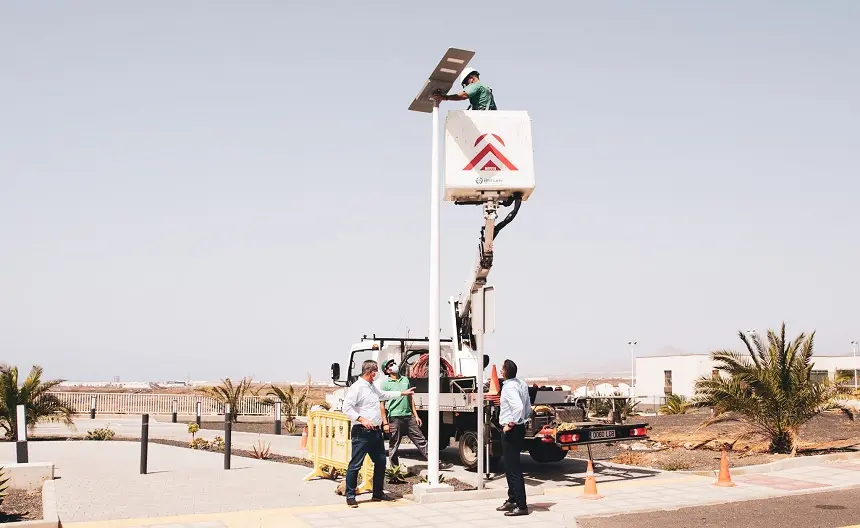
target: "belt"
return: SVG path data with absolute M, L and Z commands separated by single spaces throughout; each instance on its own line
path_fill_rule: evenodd
M 361 430 L 376 431 L 381 431 L 383 427 L 379 426 L 373 426 L 373 427 L 369 429 L 364 426 L 360 424 L 356 424 L 352 426 L 352 430 L 354 431 L 357 429 Z

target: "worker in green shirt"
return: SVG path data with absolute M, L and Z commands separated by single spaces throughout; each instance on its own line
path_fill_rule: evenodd
M 388 457 L 392 466 L 398 465 L 399 459 L 397 453 L 402 438 L 405 434 L 419 451 L 424 459 L 427 460 L 427 442 L 421 430 L 422 421 L 418 415 L 414 400 L 407 395 L 396 399 L 380 402 L 380 409 L 382 417 L 383 431 L 390 434 L 390 441 Z M 396 362 L 388 359 L 383 365 L 383 372 L 389 376 L 381 385 L 381 391 L 409 390 L 410 382 L 406 376 L 400 376 Z M 445 469 L 451 468 L 452 464 L 439 461 L 439 469 Z
M 497 110 L 492 89 L 481 81 L 479 72 L 471 68 L 466 68 L 463 73 L 463 78 L 461 84 L 463 91 L 455 94 L 447 94 L 438 93 L 434 94 L 434 98 L 437 102 L 444 101 L 457 101 L 469 99 L 470 103 L 469 110 Z

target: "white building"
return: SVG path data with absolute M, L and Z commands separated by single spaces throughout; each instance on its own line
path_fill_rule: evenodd
M 688 398 L 693 397 L 695 381 L 703 376 L 711 376 L 717 373 L 715 365 L 708 354 L 677 353 L 668 355 L 660 355 L 636 358 L 635 387 L 636 396 L 647 402 L 673 394 L 683 395 Z M 860 357 L 846 356 L 813 356 L 813 366 L 812 375 L 813 379 L 826 377 L 832 380 L 838 375 L 853 376 L 855 368 L 860 378 Z

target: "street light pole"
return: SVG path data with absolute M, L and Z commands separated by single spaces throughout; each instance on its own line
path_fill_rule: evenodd
M 858 388 L 858 384 L 857 367 L 856 361 L 858 345 L 860 345 L 860 343 L 856 340 L 851 341 L 853 353 L 854 360 L 853 364 L 854 378 L 854 386 L 855 392 Z
M 637 343 L 637 341 L 629 341 L 628 343 L 630 351 L 631 361 L 631 374 L 630 395 L 631 399 L 635 398 L 635 346 Z
M 429 351 L 428 382 L 429 399 L 428 430 L 428 483 L 432 486 L 439 482 L 439 402 L 440 378 L 440 307 L 439 303 L 440 287 L 440 208 L 441 204 L 440 191 L 439 156 L 439 103 L 434 100 L 432 114 L 432 139 L 430 223 L 430 277 L 429 294 L 430 298 L 429 325 Z
M 439 403 L 441 350 L 440 341 L 440 214 L 441 201 L 440 164 L 439 103 L 432 97 L 436 93 L 447 93 L 473 56 L 475 52 L 454 48 L 449 48 L 410 105 L 408 110 L 432 114 L 432 139 L 430 225 L 429 286 L 429 318 L 428 339 L 429 343 L 428 380 L 428 480 L 427 485 L 431 488 L 439 489 L 439 460 L 440 422 Z

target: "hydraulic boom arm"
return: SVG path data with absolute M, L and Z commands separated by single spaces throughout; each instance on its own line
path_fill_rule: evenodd
M 496 238 L 501 230 L 512 221 L 518 212 L 522 201 L 522 195 L 517 192 L 511 197 L 503 202 L 491 201 L 483 203 L 484 217 L 484 225 L 481 230 L 481 234 L 474 272 L 467 284 L 467 288 L 458 298 L 455 317 L 456 329 L 462 341 L 467 342 L 473 350 L 475 345 L 471 328 L 471 295 L 479 290 L 486 284 L 488 275 L 493 264 L 493 246 Z M 513 208 L 502 222 L 496 224 L 499 206 L 509 206 L 513 203 Z

